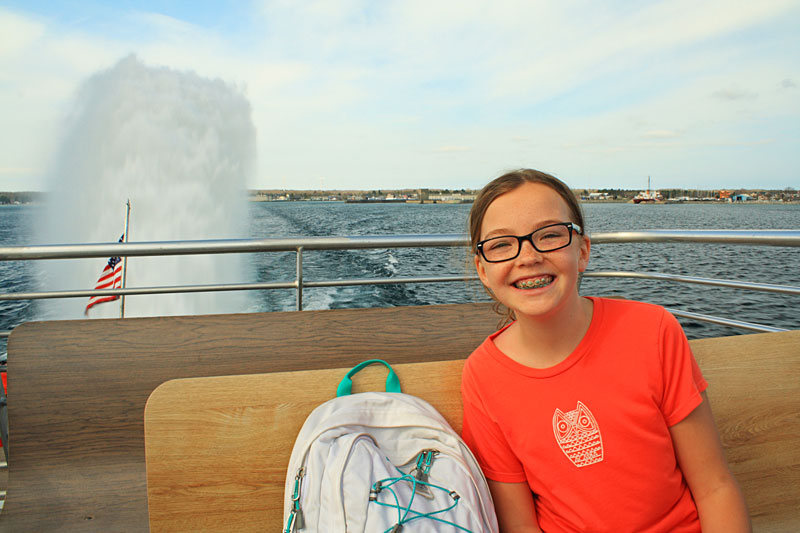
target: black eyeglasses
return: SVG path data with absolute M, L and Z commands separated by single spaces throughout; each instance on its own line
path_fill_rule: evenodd
M 567 247 L 571 244 L 573 230 L 581 234 L 582 230 L 580 226 L 571 222 L 563 222 L 549 225 L 539 228 L 524 236 L 507 235 L 495 237 L 481 241 L 476 244 L 477 252 L 488 262 L 494 263 L 508 261 L 518 257 L 524 241 L 530 242 L 536 251 L 543 253 L 550 252 Z

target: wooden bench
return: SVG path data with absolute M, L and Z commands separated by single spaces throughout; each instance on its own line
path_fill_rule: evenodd
M 418 307 L 127 319 L 32 322 L 16 327 L 8 343 L 9 476 L 7 497 L 0 518 L 0 531 L 71 531 L 132 532 L 148 530 L 143 414 L 148 395 L 163 382 L 177 378 L 261 373 L 351 366 L 367 358 L 384 357 L 396 363 L 463 358 L 493 330 L 498 320 L 487 303 Z M 191 438 L 197 450 L 216 445 L 207 428 Z M 210 394 L 202 401 L 213 404 L 219 401 Z
M 342 369 L 174 380 L 161 385 L 150 397 L 145 413 L 145 430 L 150 531 L 278 531 L 282 524 L 284 480 L 293 442 L 306 416 L 314 407 L 331 398 L 347 368 Z M 710 385 L 708 393 L 731 468 L 743 488 L 756 532 L 800 531 L 800 331 L 691 341 L 692 348 Z M 406 392 L 425 398 L 438 408 L 456 430 L 460 430 L 461 412 L 459 389 L 462 360 L 400 364 L 390 356 Z M 355 383 L 363 390 L 381 390 L 385 377 L 384 369 L 373 367 L 356 376 Z

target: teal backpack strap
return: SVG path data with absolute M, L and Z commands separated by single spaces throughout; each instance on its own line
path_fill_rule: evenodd
M 398 393 L 402 392 L 400 382 L 398 377 L 390 365 L 385 361 L 378 359 L 373 359 L 362 362 L 351 369 L 342 380 L 337 388 L 337 397 L 346 396 L 352 394 L 352 377 L 358 372 L 367 366 L 377 363 L 381 364 L 387 367 L 389 371 L 386 381 L 386 392 L 394 392 Z

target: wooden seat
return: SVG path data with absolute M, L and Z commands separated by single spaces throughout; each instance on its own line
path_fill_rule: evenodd
M 148 530 L 143 414 L 148 395 L 161 383 L 176 378 L 273 372 L 350 366 L 377 356 L 400 362 L 463 358 L 492 331 L 498 320 L 487 303 L 381 309 L 365 309 L 98 320 L 28 322 L 16 328 L 9 338 L 8 351 L 9 480 L 4 510 L 0 513 L 0 531 L 71 531 L 132 532 Z M 206 428 L 193 438 L 199 450 L 213 442 Z
M 348 368 L 341 369 L 173 380 L 162 385 L 150 396 L 145 413 L 145 429 L 150 526 L 152 531 L 276 531 L 281 527 L 284 480 L 293 442 L 304 420 L 313 408 L 334 396 L 336 386 Z M 730 465 L 744 491 L 756 531 L 800 531 L 800 331 L 691 341 L 694 353 L 710 385 L 708 392 Z M 461 410 L 459 390 L 462 360 L 401 364 L 386 356 L 395 367 L 405 391 L 426 399 L 439 409 L 457 431 L 461 428 Z M 360 373 L 355 382 L 363 390 L 381 390 L 386 371 L 376 367 Z

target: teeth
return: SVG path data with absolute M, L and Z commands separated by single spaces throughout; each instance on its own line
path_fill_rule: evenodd
M 552 276 L 547 276 L 547 277 L 525 280 L 516 284 L 517 287 L 521 289 L 529 289 L 540 288 L 549 285 L 553 280 Z

